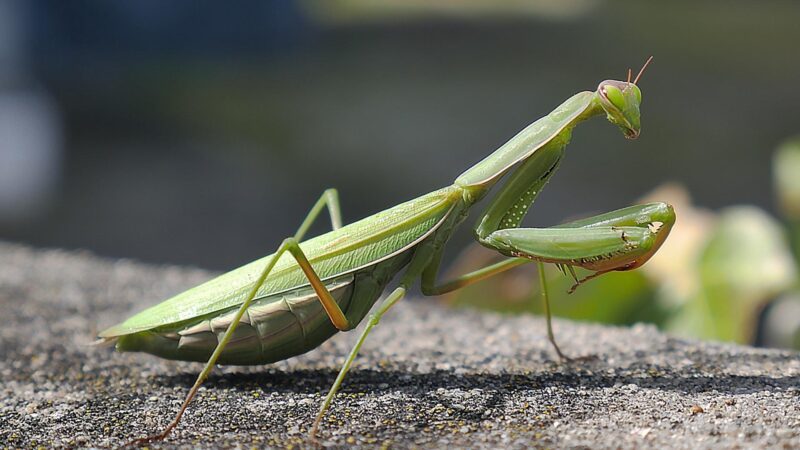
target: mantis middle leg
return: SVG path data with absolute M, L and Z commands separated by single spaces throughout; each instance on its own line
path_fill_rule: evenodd
M 431 265 L 423 274 L 421 288 L 424 295 L 434 296 L 448 293 L 470 285 L 513 268 L 531 262 L 526 258 L 507 259 L 487 266 L 457 277 L 440 285 L 436 285 L 436 277 L 439 269 L 441 252 L 435 265 Z M 540 278 L 541 296 L 544 306 L 548 339 L 561 360 L 570 360 L 563 353 L 555 340 L 552 323 L 548 292 L 543 263 L 538 262 L 538 269 Z

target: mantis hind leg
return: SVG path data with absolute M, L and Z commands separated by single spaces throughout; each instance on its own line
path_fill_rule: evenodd
M 335 230 L 342 227 L 341 210 L 339 201 L 338 192 L 335 188 L 326 189 L 314 205 L 298 229 L 294 236 L 299 241 L 301 241 L 313 223 L 319 215 L 323 207 L 327 206 L 331 222 L 332 229 Z
M 179 424 L 182 417 L 204 381 L 208 376 L 233 335 L 243 315 L 254 299 L 277 262 L 284 253 L 288 251 L 295 258 L 318 297 L 325 311 L 336 328 L 340 330 L 348 330 L 354 327 L 347 318 L 309 262 L 299 245 L 300 241 L 327 204 L 333 229 L 341 228 L 341 216 L 336 189 L 328 189 L 322 194 L 298 229 L 294 236 L 284 240 L 266 265 L 242 304 L 237 311 L 226 331 L 187 395 L 178 413 L 171 423 L 160 433 L 131 441 L 121 447 L 137 446 L 165 439 L 175 427 Z

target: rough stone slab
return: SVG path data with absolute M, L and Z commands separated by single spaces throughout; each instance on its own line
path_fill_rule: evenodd
M 593 355 L 597 358 L 566 364 L 556 362 L 545 338 L 543 320 L 533 317 L 514 317 L 444 308 L 429 299 L 404 301 L 391 311 L 369 339 L 324 424 L 322 436 L 325 446 L 355 446 L 509 448 L 545 447 L 580 448 L 800 448 L 800 353 L 670 338 L 649 326 L 619 328 L 557 320 L 555 329 L 565 351 L 573 355 Z M 140 354 L 118 354 L 111 349 L 88 346 L 98 328 L 111 325 L 139 309 L 210 277 L 210 272 L 102 259 L 86 253 L 31 249 L 0 242 L 0 446 L 107 447 L 155 430 L 170 421 L 201 365 L 171 362 Z M 312 353 L 267 367 L 226 368 L 215 373 L 170 439 L 158 447 L 213 448 L 309 446 L 305 432 L 356 333 L 340 334 Z

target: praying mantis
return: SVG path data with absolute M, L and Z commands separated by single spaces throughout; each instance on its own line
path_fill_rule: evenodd
M 102 340 L 115 343 L 119 351 L 139 351 L 170 359 L 207 362 L 174 419 L 161 433 L 132 441 L 128 445 L 139 445 L 163 439 L 174 429 L 215 364 L 254 365 L 279 361 L 314 349 L 337 332 L 352 330 L 362 322 L 394 277 L 401 273 L 398 283 L 371 314 L 322 404 L 310 431 L 312 439 L 367 336 L 391 307 L 401 300 L 418 279 L 424 295 L 441 295 L 526 263 L 536 262 L 542 275 L 544 262 L 554 264 L 574 278 L 576 286 L 603 273 L 635 269 L 645 263 L 665 241 L 676 218 L 672 207 L 664 202 L 637 205 L 548 228 L 519 228 L 524 217 L 561 162 L 575 125 L 602 114 L 630 140 L 639 137 L 641 92 L 637 84 L 651 57 L 632 82 L 629 69 L 627 81 L 604 80 L 596 90 L 577 93 L 544 117 L 532 123 L 505 144 L 457 177 L 453 184 L 343 227 L 336 189 L 325 190 L 294 235 L 283 240 L 276 252 L 186 291 L 141 312 L 99 334 Z M 497 191 L 473 228 L 475 240 L 507 258 L 443 283 L 437 279 L 446 243 L 475 204 L 497 187 Z M 308 229 L 327 207 L 333 229 L 329 232 L 304 241 Z M 559 357 L 564 357 L 553 335 L 545 279 L 541 276 L 548 338 Z M 578 279 L 575 266 L 593 272 L 583 279 Z

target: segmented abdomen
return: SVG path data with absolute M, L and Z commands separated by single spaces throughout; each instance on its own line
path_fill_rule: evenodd
M 316 294 L 310 286 L 303 287 L 255 300 L 245 313 L 218 361 L 219 364 L 247 365 L 271 363 L 304 353 L 315 348 L 338 331 L 333 325 L 322 307 Z M 233 309 L 211 317 L 206 317 L 196 322 L 120 336 L 116 347 L 122 351 L 139 351 L 153 354 L 163 358 L 204 362 L 208 359 L 229 326 L 237 310 Z M 372 266 L 328 280 L 326 284 L 331 294 L 351 323 L 356 324 L 360 322 L 379 297 L 389 280 L 408 262 L 411 252 L 407 251 Z

